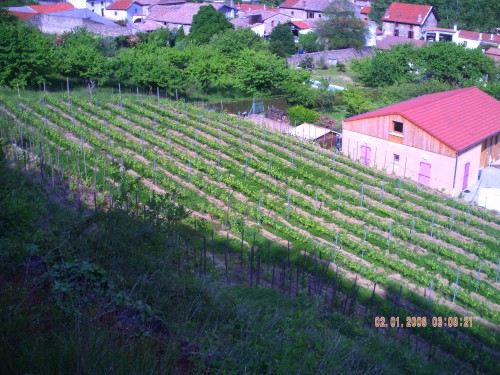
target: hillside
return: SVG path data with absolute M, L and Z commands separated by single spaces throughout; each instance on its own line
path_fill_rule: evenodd
M 84 327 L 100 342 L 109 327 L 137 333 L 126 339 L 130 345 L 157 345 L 168 354 L 161 366 L 197 366 L 218 371 L 251 368 L 256 372 L 398 373 L 409 366 L 419 373 L 452 372 L 461 367 L 494 373 L 498 368 L 499 326 L 497 271 L 500 217 L 366 167 L 333 152 L 275 133 L 232 116 L 221 115 L 188 105 L 153 97 L 96 98 L 32 94 L 17 98 L 17 92 L 6 92 L 0 96 L 2 115 L 1 137 L 7 140 L 10 159 L 45 183 L 44 194 L 73 203 L 83 216 L 69 210 L 64 215 L 40 201 L 43 214 L 28 208 L 31 201 L 36 209 L 39 193 L 26 197 L 20 214 L 31 216 L 23 233 L 7 240 L 4 254 L 18 254 L 9 261 L 24 265 L 22 273 L 14 267 L 4 284 L 15 290 L 1 306 L 20 305 L 15 301 L 29 282 L 26 249 L 48 268 L 36 302 L 66 321 L 68 311 L 103 325 L 98 329 L 91 324 Z M 157 359 L 110 352 L 106 360 L 113 361 L 116 355 L 128 356 L 132 367 L 147 360 L 147 365 L 158 366 Z M 77 318 L 65 338 L 75 343 L 75 330 L 81 329 Z M 394 327 L 401 321 L 401 327 L 375 328 L 381 315 Z M 385 364 L 391 351 L 402 351 L 402 358 Z M 409 350 L 423 347 L 429 362 Z M 368 352 L 379 346 L 384 354 L 378 360 Z M 163 337 L 144 344 L 142 336 Z M 19 363 L 12 363 L 11 371 L 25 361 L 21 354 Z M 345 350 L 345 357 L 327 355 Z M 80 298 L 69 298 L 76 289 Z M 52 222 L 52 214 L 62 221 Z M 5 216 L 13 224 L 16 218 Z

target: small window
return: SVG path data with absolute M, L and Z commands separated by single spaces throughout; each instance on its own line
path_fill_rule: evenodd
M 104 1 L 101 1 L 101 6 L 105 5 L 104 4 Z
M 294 16 L 294 11 L 291 11 L 291 16 Z
M 94 2 L 92 0 L 91 4 L 92 8 L 94 6 Z
M 118 12 L 116 11 L 114 11 L 114 15 L 117 16 L 118 14 Z
M 413 25 L 410 25 L 409 29 L 410 27 L 410 30 L 413 30 Z
M 396 29 L 394 31 L 394 36 L 399 36 L 399 31 L 400 30 Z
M 314 18 L 314 12 L 307 12 L 307 18 L 312 19 L 310 18 Z
M 274 27 L 274 20 L 272 20 L 271 23 L 271 27 Z
M 413 39 L 414 35 L 414 32 L 412 31 L 408 31 L 408 37 L 409 39 Z
M 320 12 L 318 15 L 318 18 L 321 18 L 322 16 L 322 14 Z
M 399 27 L 399 23 L 396 22 L 395 24 L 395 28 L 398 28 Z
M 393 158 L 393 162 L 396 164 L 399 164 L 400 158 L 401 157 L 397 154 L 393 154 L 394 160 Z
M 393 121 L 393 128 L 394 132 L 402 133 L 403 131 L 403 122 Z

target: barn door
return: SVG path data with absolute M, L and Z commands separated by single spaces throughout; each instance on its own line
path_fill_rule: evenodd
M 361 164 L 368 166 L 370 165 L 370 156 L 371 148 L 365 145 L 362 145 L 361 148 L 361 153 L 360 160 Z
M 419 175 L 418 180 L 419 183 L 425 186 L 429 186 L 430 176 L 431 165 L 428 163 L 421 162 L 420 165 Z
M 470 166 L 470 162 L 469 162 L 465 164 L 464 171 L 464 175 L 463 179 L 462 190 L 464 190 L 467 188 L 468 184 L 469 170 Z

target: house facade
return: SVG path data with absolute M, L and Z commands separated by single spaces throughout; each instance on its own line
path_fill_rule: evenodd
M 324 9 L 330 4 L 330 0 L 287 0 L 279 6 L 280 12 L 281 13 L 290 17 L 294 19 L 308 20 L 316 20 L 321 19 Z
M 343 153 L 365 165 L 375 167 L 396 175 L 411 179 L 431 188 L 439 189 L 455 197 L 478 179 L 480 170 L 500 158 L 500 102 L 486 94 L 476 87 L 425 95 L 347 119 L 343 123 Z
M 437 19 L 434 13 L 432 6 L 411 4 L 397 3 L 395 2 L 391 4 L 382 17 L 383 24 L 382 29 L 384 35 L 388 35 L 405 37 L 411 39 L 419 39 L 423 38 L 428 27 L 437 27 Z
M 110 6 L 110 5 L 117 0 L 67 0 L 67 2 L 72 4 L 76 9 L 87 9 L 99 15 L 104 16 L 104 12 L 106 8 Z
M 104 12 L 104 16 L 112 20 L 119 21 L 123 20 L 127 20 L 132 23 L 135 15 L 142 15 L 142 6 L 138 3 L 134 1 L 126 0 L 118 0 L 106 8 Z

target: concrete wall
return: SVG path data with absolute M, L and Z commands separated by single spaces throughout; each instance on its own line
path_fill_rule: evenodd
M 358 49 L 351 48 L 338 50 L 328 50 L 324 52 L 319 52 L 309 53 L 298 55 L 294 55 L 287 59 L 287 62 L 295 66 L 299 63 L 304 59 L 309 56 L 313 57 L 314 61 L 318 61 L 322 56 L 325 60 L 325 63 L 328 64 L 329 58 L 334 57 L 338 59 L 338 61 L 342 62 L 347 61 L 353 59 L 358 59 L 374 55 L 372 49 L 368 47 L 364 48 Z

